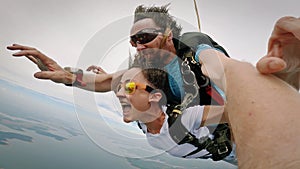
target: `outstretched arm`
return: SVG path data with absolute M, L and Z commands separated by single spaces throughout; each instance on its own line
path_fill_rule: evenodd
M 226 123 L 228 122 L 226 116 L 225 118 L 226 113 L 224 113 L 224 106 L 211 106 L 205 105 L 207 106 L 204 106 L 203 116 L 202 121 L 200 127 L 209 125 L 214 124 Z
M 17 44 L 12 45 L 7 47 L 7 49 L 15 51 L 19 51 L 15 53 L 12 56 L 19 57 L 25 56 L 26 57 L 38 66 L 41 71 L 34 74 L 34 78 L 35 77 L 39 79 L 43 79 L 50 80 L 57 83 L 69 84 L 73 84 L 76 79 L 75 75 L 69 72 L 64 69 L 52 59 L 42 53 L 34 48 Z M 111 85 L 113 78 L 117 77 L 123 73 L 122 71 L 111 74 L 104 73 L 102 74 L 84 74 L 82 79 L 86 84 L 86 86 L 76 86 L 83 89 L 92 91 L 103 92 L 111 91 Z
M 24 56 L 26 57 L 38 66 L 41 71 L 34 74 L 34 78 L 35 77 L 39 79 L 48 79 L 53 81 L 54 82 L 58 83 L 71 84 L 73 80 L 75 80 L 72 74 L 66 71 L 52 59 L 48 57 L 36 49 L 31 47 L 21 45 L 17 44 L 13 44 L 13 45 L 7 47 L 7 49 L 15 51 L 16 50 L 18 50 L 18 52 L 14 53 L 13 56 L 18 57 Z
M 268 52 L 266 56 L 265 56 L 259 60 L 256 66 L 259 72 L 266 74 L 272 73 L 276 76 L 282 79 L 290 84 L 294 87 L 299 90 L 300 76 L 300 18 L 290 17 L 281 17 L 276 23 L 273 31 L 269 40 L 268 48 Z

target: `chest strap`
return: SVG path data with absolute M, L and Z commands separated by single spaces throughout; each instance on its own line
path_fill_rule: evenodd
M 199 139 L 195 137 L 192 133 L 190 133 L 182 123 L 181 121 L 182 115 L 182 111 L 175 108 L 169 108 L 168 107 L 167 112 L 169 116 L 168 120 L 169 128 L 169 133 L 172 139 L 179 145 L 186 143 L 188 143 L 193 145 L 198 148 L 197 149 L 183 156 L 184 158 L 190 156 L 199 152 L 204 149 L 208 151 L 210 153 L 200 158 L 210 158 L 214 160 L 215 161 L 221 160 L 230 154 L 232 150 L 232 147 L 230 139 L 230 132 L 229 128 L 227 124 L 219 124 L 215 129 L 213 133 L 214 137 L 213 139 L 207 136 L 199 138 Z

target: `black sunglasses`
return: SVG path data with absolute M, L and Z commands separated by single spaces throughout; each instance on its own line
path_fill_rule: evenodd
M 130 36 L 131 43 L 136 46 L 137 42 L 139 44 L 145 44 L 150 42 L 155 39 L 158 35 L 160 33 L 162 33 L 162 29 L 161 29 L 148 28 L 144 29 L 138 32 L 134 35 Z

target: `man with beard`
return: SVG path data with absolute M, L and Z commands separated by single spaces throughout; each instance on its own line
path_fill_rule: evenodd
M 206 105 L 217 104 L 223 104 L 223 100 L 220 96 L 220 91 L 213 92 L 214 86 L 212 87 L 208 78 L 204 76 L 200 70 L 201 66 L 197 60 L 196 54 L 205 49 L 211 47 L 226 54 L 228 56 L 227 52 L 207 35 L 199 32 L 191 32 L 180 35 L 181 27 L 169 13 L 168 13 L 168 5 L 160 7 L 149 7 L 149 8 L 142 6 L 137 7 L 135 12 L 134 23 L 130 32 L 130 42 L 132 46 L 136 48 L 138 54 L 134 64 L 143 65 L 147 67 L 153 67 L 164 68 L 169 74 L 170 87 L 171 91 L 168 95 L 168 100 L 170 104 L 178 104 L 187 101 L 186 93 L 190 93 L 194 104 Z M 199 91 L 200 97 L 197 96 Z M 187 105 L 191 103 L 184 103 Z

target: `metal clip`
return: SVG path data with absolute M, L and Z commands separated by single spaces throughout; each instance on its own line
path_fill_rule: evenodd
M 225 144 L 225 149 L 223 151 L 218 148 L 218 154 L 220 155 L 228 152 L 228 148 Z

